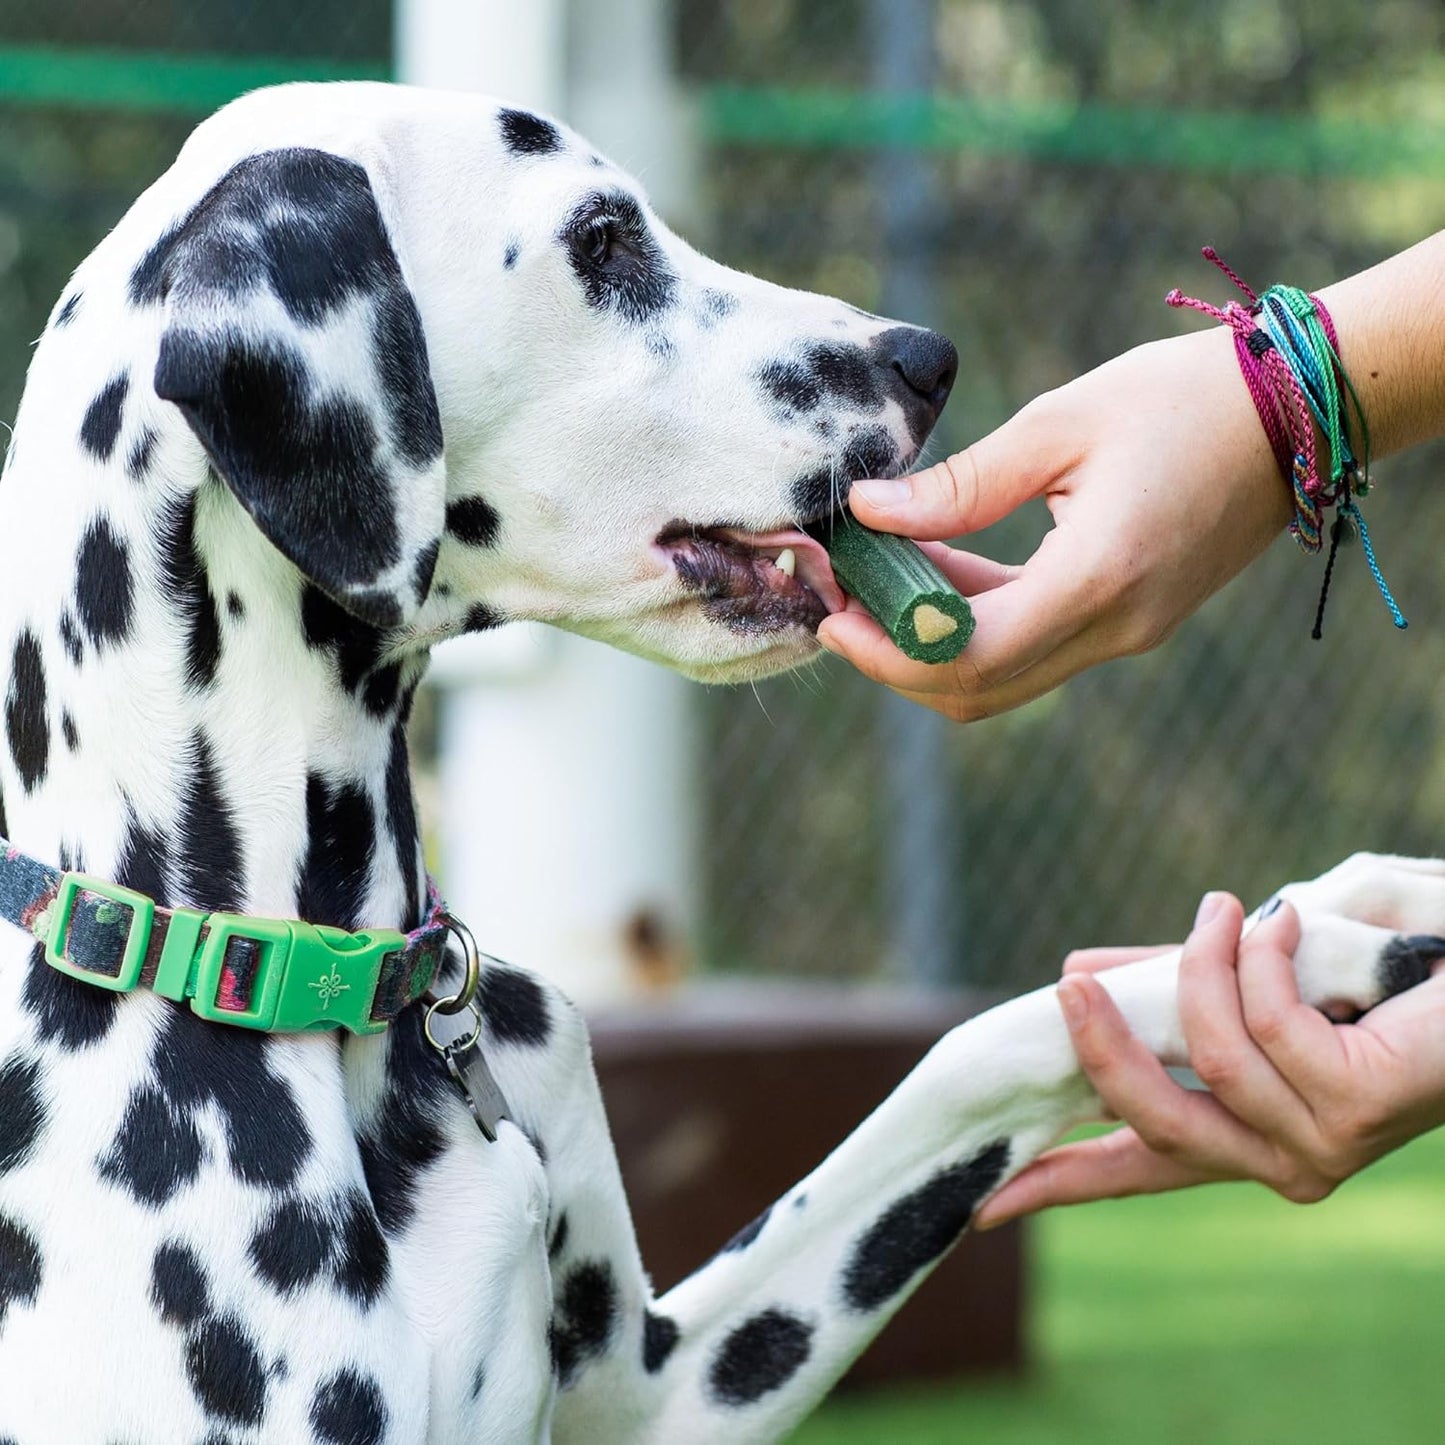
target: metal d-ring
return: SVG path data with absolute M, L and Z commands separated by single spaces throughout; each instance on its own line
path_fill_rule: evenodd
M 462 944 L 466 960 L 466 971 L 462 985 L 456 994 L 436 1000 L 428 1011 L 428 1019 L 433 1011 L 448 1016 L 454 1015 L 473 1005 L 479 982 L 480 972 L 480 955 L 475 939 L 465 924 L 450 913 L 443 913 L 439 920 L 442 926 Z
M 439 1011 L 446 1012 L 442 1004 L 449 1004 L 452 1000 L 439 1000 L 429 1005 L 424 1015 L 424 1034 L 427 1042 L 436 1050 L 444 1055 L 453 1052 L 460 1052 L 469 1048 L 478 1041 L 482 1027 L 482 1018 L 481 1011 L 474 1000 L 467 1005 L 471 1012 L 474 1020 L 474 1025 L 470 1034 L 465 1037 L 446 1043 L 439 1042 L 432 1030 L 432 1016 Z

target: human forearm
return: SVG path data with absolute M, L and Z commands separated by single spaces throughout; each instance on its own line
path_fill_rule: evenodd
M 1445 231 L 1368 269 L 1318 292 L 1333 317 L 1340 340 L 1341 357 L 1360 398 L 1369 425 L 1372 456 L 1380 457 L 1445 432 Z

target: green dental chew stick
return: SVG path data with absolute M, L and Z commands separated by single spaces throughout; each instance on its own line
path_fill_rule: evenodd
M 860 602 L 909 658 L 934 665 L 952 660 L 965 648 L 975 626 L 970 606 L 920 548 L 910 539 L 869 529 L 842 513 L 809 530 L 827 550 L 836 578 L 847 593 Z

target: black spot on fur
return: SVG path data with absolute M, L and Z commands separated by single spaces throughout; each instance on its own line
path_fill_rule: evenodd
M 160 565 L 168 597 L 180 611 L 187 626 L 187 651 L 186 682 L 193 688 L 208 687 L 214 680 L 221 652 L 221 635 L 216 603 L 195 538 L 197 493 L 191 492 L 167 504 L 161 518 L 158 543 Z
M 186 1245 L 173 1241 L 161 1245 L 153 1258 L 151 1299 L 163 1321 L 180 1328 L 188 1328 L 199 1323 L 210 1313 L 211 1307 L 205 1272 L 196 1253 Z
M 307 776 L 306 798 L 308 835 L 307 850 L 299 870 L 296 887 L 298 914 L 307 921 L 349 929 L 359 928 L 369 883 L 375 824 L 372 804 L 366 790 L 356 781 L 332 785 L 316 773 Z
M 598 193 L 584 199 L 565 220 L 559 237 L 589 305 L 597 310 L 614 310 L 629 323 L 641 324 L 655 319 L 674 304 L 677 280 L 635 199 L 623 192 Z
M 123 372 L 110 380 L 91 402 L 85 414 L 80 431 L 80 441 L 85 450 L 100 461 L 108 461 L 115 447 L 121 427 L 123 408 L 129 385 L 128 373 Z
M 170 279 L 166 272 L 166 266 L 184 229 L 182 223 L 178 222 L 171 226 L 160 236 L 133 270 L 129 280 L 128 291 L 131 302 L 136 305 L 152 304 L 163 299 L 169 289 Z
M 263 1418 L 266 1401 L 266 1373 L 254 1341 L 234 1316 L 224 1315 L 206 1319 L 193 1329 L 187 1339 L 185 1357 L 187 1375 L 196 1397 L 208 1413 L 244 1425 L 258 1425 Z
M 386 1432 L 388 1413 L 376 1381 L 349 1367 L 335 1374 L 318 1388 L 312 1402 L 310 1420 L 317 1439 L 329 1445 L 379 1445 Z
M 83 642 L 74 615 L 68 610 L 62 613 L 59 624 L 59 631 L 62 642 L 73 665 L 79 668 L 83 659 Z
M 739 303 L 737 296 L 732 293 L 709 287 L 703 294 L 703 311 L 705 316 L 713 321 L 725 319 L 738 309 Z
M 757 373 L 759 384 L 786 410 L 806 413 L 826 404 L 831 407 L 846 406 L 868 411 L 880 410 L 885 403 L 884 373 L 864 348 L 852 345 L 819 342 L 808 345 L 794 355 L 775 359 L 763 365 Z
M 611 1267 L 606 1261 L 589 1260 L 572 1267 L 561 1283 L 554 1306 L 551 1336 L 553 1361 L 559 1384 L 564 1388 L 585 1363 L 606 1352 L 618 1319 L 619 1305 L 617 1288 Z
M 728 1253 L 742 1250 L 751 1244 L 762 1231 L 770 1216 L 772 1209 L 771 1204 L 754 1219 L 735 1234 L 722 1248 L 718 1253 Z
M 716 1402 L 730 1407 L 750 1404 L 787 1383 L 810 1356 L 813 1327 L 792 1313 L 772 1307 L 748 1319 L 732 1331 L 722 1343 L 710 1367 L 708 1381 L 711 1393 Z
M 794 480 L 789 488 L 794 513 L 803 523 L 820 522 L 825 527 L 832 525 L 829 520 L 842 503 L 847 483 L 835 467 L 825 466 Z
M 117 1134 L 109 1150 L 98 1162 L 98 1174 L 125 1190 L 141 1204 L 158 1208 L 195 1179 L 203 1161 L 203 1144 L 193 1119 L 156 1088 L 146 1084 L 132 1091 Z
M 77 312 L 83 295 L 82 291 L 76 291 L 66 298 L 56 316 L 54 324 L 57 327 L 63 327 L 69 324 Z
M 156 433 L 146 426 L 133 444 L 126 460 L 127 475 L 135 482 L 143 481 L 149 469 L 157 439 Z
M 499 613 L 484 603 L 476 603 L 469 608 L 463 620 L 462 629 L 463 633 L 473 633 L 489 631 L 503 625 L 505 618 Z
M 189 1010 L 177 1009 L 169 1012 L 152 1051 L 150 1069 L 156 1086 L 175 1109 L 191 1113 L 210 1102 L 219 1112 L 232 1171 L 244 1184 L 280 1192 L 291 1187 L 313 1150 L 312 1135 L 289 1083 L 270 1068 L 265 1039 L 246 1030 L 214 1025 L 195 1017 Z
M 45 961 L 43 945 L 37 943 L 31 951 L 22 996 L 22 1003 L 31 1016 L 39 1037 L 64 1049 L 76 1050 L 103 1041 L 114 1021 L 121 995 L 60 974 Z
M 339 679 L 348 692 L 355 694 L 366 676 L 377 666 L 384 644 L 384 636 L 378 629 L 355 618 L 314 585 L 307 584 L 302 591 L 301 608 L 303 629 L 308 646 L 316 650 L 331 650 L 335 656 Z
M 366 680 L 362 693 L 363 704 L 369 714 L 380 719 L 386 718 L 396 706 L 399 694 L 401 671 L 400 663 L 390 663 L 372 672 Z
M 224 793 L 208 740 L 198 731 L 191 740 L 183 787 L 179 856 L 180 886 L 185 904 L 212 910 L 240 911 L 243 894 L 243 872 L 239 837 L 230 805 Z
M 842 1273 L 842 1291 L 848 1307 L 859 1312 L 873 1311 L 890 1301 L 919 1271 L 945 1253 L 967 1227 L 979 1203 L 996 1185 L 1008 1164 L 1011 1146 L 1002 1139 L 988 1146 L 972 1159 L 937 1173 L 923 1185 L 896 1201 L 856 1242 Z
M 247 1248 L 253 1267 L 264 1280 L 283 1294 L 288 1294 L 318 1277 L 330 1264 L 332 1219 L 317 1204 L 303 1200 L 289 1200 L 278 1206 L 253 1232 Z
M 437 559 L 440 549 L 440 539 L 438 538 L 427 545 L 419 552 L 413 569 L 412 587 L 419 604 L 425 600 L 431 588 Z
M 243 619 L 245 614 L 244 604 L 241 597 L 232 589 L 227 594 L 226 602 L 228 612 L 232 619 L 239 621 Z
M 551 1022 L 545 993 L 534 977 L 515 969 L 494 965 L 483 969 L 479 983 L 478 1000 L 490 1033 L 499 1042 L 541 1047 L 547 1043 L 551 1034 Z
M 561 151 L 564 139 L 557 127 L 541 117 L 530 112 L 504 107 L 499 116 L 501 135 L 504 144 L 511 153 L 519 155 L 538 155 Z
M 764 365 L 758 373 L 758 379 L 764 391 L 790 410 L 807 412 L 820 405 L 822 401 L 822 389 L 818 380 L 806 366 L 797 361 L 775 360 Z
M 479 547 L 491 546 L 495 543 L 500 527 L 500 519 L 495 509 L 481 496 L 471 496 L 449 503 L 446 509 L 446 530 L 465 545 Z
M 10 1058 L 0 1070 L 0 1174 L 25 1163 L 33 1151 L 44 1129 L 46 1118 L 46 1109 L 40 1086 L 40 1067 L 35 1059 L 16 1055 Z
M 63 709 L 61 720 L 62 734 L 68 750 L 73 754 L 79 749 L 79 737 L 75 722 L 68 709 Z
M 92 521 L 83 535 L 76 557 L 75 610 L 82 626 L 98 650 L 123 640 L 129 629 L 133 612 L 134 590 L 128 547 L 114 532 L 107 518 L 102 515 Z
M 669 1317 L 655 1314 L 650 1310 L 645 1312 L 643 1324 L 643 1363 L 646 1373 L 653 1374 L 660 1370 L 673 1351 L 678 1342 L 680 1333 L 676 1322 Z
M 340 1223 L 335 1235 L 337 1251 L 335 1273 L 336 1284 L 361 1304 L 370 1305 L 380 1297 L 389 1275 L 389 1249 L 380 1227 L 376 1212 L 369 1198 L 360 1189 L 352 1189 L 339 1201 Z
M 1427 980 L 1431 977 L 1434 964 L 1445 955 L 1445 938 L 1427 935 L 1394 937 L 1383 949 L 1378 966 L 1378 979 L 1384 997 L 1390 997 Z
M 50 737 L 47 716 L 47 697 L 46 676 L 39 643 L 34 634 L 27 629 L 21 632 L 15 643 L 6 702 L 6 728 L 11 756 L 26 795 L 32 793 L 45 777 L 49 758 Z
M 520 249 L 519 243 L 514 240 L 507 244 L 503 257 L 504 269 L 512 270 L 515 266 L 519 257 Z
M 402 285 L 398 284 L 378 295 L 373 330 L 373 360 L 382 382 L 382 392 L 390 423 L 389 433 L 394 452 L 413 467 L 420 468 L 439 457 L 443 448 L 443 436 L 429 369 L 429 360 L 419 315 L 411 294 Z
M 12 1305 L 32 1304 L 38 1296 L 43 1274 L 43 1256 L 39 1244 L 27 1228 L 12 1218 L 0 1214 L 0 1326 L 3 1326 Z
M 167 885 L 168 851 L 165 838 L 159 833 L 145 828 L 128 808 L 127 821 L 115 878 L 121 885 L 138 891 L 163 904 L 168 901 L 169 890 Z
M 418 895 L 418 837 L 415 806 L 410 788 L 408 752 L 405 725 L 399 721 L 392 728 L 391 745 L 386 775 L 386 809 L 387 823 L 395 851 L 396 866 L 404 887 L 409 909 L 415 908 Z M 413 928 L 418 920 L 409 916 L 405 926 Z
M 851 479 L 889 474 L 897 463 L 899 455 L 897 446 L 887 426 L 860 427 L 849 435 L 845 451 L 845 473 Z
M 569 1232 L 569 1221 L 567 1213 L 564 1209 L 558 1217 L 548 1245 L 548 1253 L 549 1259 L 556 1260 L 566 1248 Z
M 470 1387 L 470 1398 L 474 1401 L 479 1398 L 485 1383 L 486 1374 L 485 1361 L 479 1361 L 474 1369 Z
M 454 1090 L 435 1053 L 423 1038 L 419 1010 L 406 1010 L 387 1033 L 387 1086 L 376 1114 L 358 1138 L 368 1191 L 384 1232 L 394 1235 L 404 1229 L 413 1217 L 415 1193 L 422 1174 L 442 1155 L 447 1144 L 438 1122 L 443 1097 Z

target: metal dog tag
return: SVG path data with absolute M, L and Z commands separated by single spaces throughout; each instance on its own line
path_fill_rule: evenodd
M 460 1089 L 472 1114 L 487 1141 L 496 1141 L 499 1121 L 509 1117 L 509 1106 L 474 1038 L 461 1040 L 442 1047 L 441 1052 L 449 1073 Z

